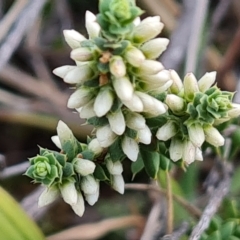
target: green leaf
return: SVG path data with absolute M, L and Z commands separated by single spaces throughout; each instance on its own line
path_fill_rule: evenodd
M 133 162 L 132 162 L 131 166 L 131 170 L 133 174 L 132 180 L 135 178 L 136 174 L 140 172 L 144 167 L 144 165 L 143 160 L 141 155 L 139 153 L 137 161 Z
M 74 170 L 73 165 L 72 163 L 66 162 L 66 164 L 63 169 L 63 177 L 66 178 L 67 178 L 75 174 Z
M 160 156 L 160 168 L 165 171 L 169 171 L 171 160 L 164 155 L 162 154 L 160 154 L 159 158 Z
M 229 238 L 232 234 L 236 226 L 236 223 L 232 221 L 230 221 L 228 222 L 223 225 L 222 226 L 220 230 L 220 232 L 223 240 L 224 239 L 229 239 Z
M 137 131 L 133 129 L 127 128 L 126 128 L 125 132 L 126 136 L 131 137 L 129 138 L 136 139 L 137 137 Z
M 105 117 L 100 117 L 102 118 L 96 117 L 91 117 L 93 118 L 89 118 L 87 121 L 87 123 L 94 126 L 94 127 L 98 127 L 107 125 L 108 123 L 108 119 Z
M 102 50 L 104 51 L 107 50 L 104 46 L 107 42 L 105 39 L 98 37 L 94 39 L 94 41 L 97 46 L 98 47 Z M 96 16 L 103 21 L 103 20 L 100 15 Z M 104 23 L 105 25 L 105 22 Z
M 86 149 L 86 151 L 85 149 L 82 153 L 81 151 L 81 155 L 83 156 L 83 159 L 92 160 L 94 159 L 94 152 L 91 151 Z
M 81 42 L 81 47 L 94 47 L 95 46 L 93 42 L 90 40 L 85 40 Z
M 112 161 L 114 162 L 117 161 L 121 161 L 126 158 L 126 156 L 122 150 L 121 142 L 121 138 L 119 137 L 108 149 L 108 151 Z
M 208 237 L 206 240 L 221 240 L 222 239 L 223 240 L 223 238 L 221 238 L 221 235 L 219 231 L 218 230 L 214 232 L 209 236 Z
M 107 63 L 98 62 L 97 65 L 98 70 L 102 73 L 105 74 L 109 72 L 109 64 Z
M 94 88 L 99 87 L 99 78 L 95 78 L 85 81 L 83 85 L 87 87 L 91 87 Z
M 122 40 L 124 41 L 121 41 L 121 47 L 116 48 L 113 52 L 113 55 L 122 55 L 123 53 L 130 44 L 130 42 L 126 40 Z
M 60 164 L 62 166 L 64 166 L 67 160 L 67 156 L 64 154 L 59 153 L 57 152 L 53 152 L 54 155 L 57 160 Z
M 96 164 L 96 166 L 95 170 L 93 174 L 95 178 L 101 181 L 104 181 L 109 180 L 109 179 L 105 173 L 104 169 L 98 164 Z

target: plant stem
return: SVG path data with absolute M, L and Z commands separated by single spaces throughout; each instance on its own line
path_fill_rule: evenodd
M 173 228 L 173 199 L 171 183 L 171 178 L 169 172 L 170 171 L 166 171 L 166 179 L 167 187 L 166 185 L 167 189 L 167 234 L 172 234 Z

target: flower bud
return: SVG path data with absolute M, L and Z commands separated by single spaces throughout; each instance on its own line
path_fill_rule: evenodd
M 157 36 L 161 31 L 162 30 L 164 25 L 160 22 L 160 18 L 159 16 L 156 16 L 152 17 L 148 17 L 141 21 L 139 25 L 134 28 L 133 33 L 133 40 L 140 43 L 145 42 Z
M 98 184 L 98 190 L 93 194 L 84 194 L 85 196 L 85 198 L 89 205 L 91 205 L 91 206 L 95 204 L 97 201 L 99 197 L 99 181 Z
M 73 134 L 71 130 L 69 128 L 64 122 L 60 120 L 58 123 L 57 128 L 57 132 L 61 145 L 61 147 L 64 143 L 65 142 L 69 140 L 72 140 L 73 136 Z
M 72 49 L 78 48 L 81 47 L 81 42 L 85 40 L 86 40 L 86 38 L 78 32 L 74 30 L 64 30 L 63 32 L 65 39 L 65 40 Z
M 175 138 L 173 138 L 172 137 L 170 146 L 169 151 L 171 160 L 175 162 L 181 159 L 183 154 L 183 141 L 179 139 Z
M 137 70 L 138 74 L 145 75 L 149 75 L 156 74 L 164 69 L 163 65 L 158 61 L 152 60 L 144 60 L 140 66 Z
M 139 25 L 141 21 L 140 17 L 136 17 L 138 18 L 135 18 L 133 22 L 134 26 L 138 26 Z
M 181 113 L 185 108 L 185 103 L 184 99 L 181 98 L 174 94 L 168 94 L 166 97 L 165 102 L 167 105 L 171 110 L 172 111 L 177 114 L 177 113 Z
M 188 73 L 185 77 L 183 82 L 184 88 L 184 94 L 186 98 L 190 101 L 192 101 L 194 97 L 194 93 L 199 92 L 199 90 L 197 80 L 193 74 L 192 73 Z
M 133 95 L 131 99 L 127 101 L 126 100 L 122 100 L 121 98 L 123 104 L 132 111 L 135 112 L 142 112 L 144 107 L 143 108 L 143 104 L 140 98 L 134 93 L 133 94 Z
M 84 64 L 82 65 L 77 67 L 68 72 L 65 76 L 63 80 L 64 80 L 64 82 L 71 84 L 82 84 L 93 77 L 94 75 L 94 73 L 90 66 L 88 64 Z
M 113 79 L 113 84 L 114 90 L 115 90 L 118 97 L 123 101 L 130 101 L 132 99 L 133 95 L 133 90 L 134 92 L 133 86 L 128 77 L 120 77 L 122 78 L 117 78 Z
M 175 94 L 179 94 L 183 89 L 183 85 L 182 81 L 179 76 L 175 70 L 169 70 L 171 80 L 173 80 L 173 82 L 170 88 L 171 92 Z
M 88 175 L 81 178 L 81 189 L 84 193 L 85 194 L 93 194 L 97 192 L 99 188 L 99 183 L 92 175 Z
M 76 109 L 80 114 L 79 114 L 81 118 L 86 119 L 96 116 L 96 114 L 94 110 L 94 103 L 95 99 L 94 99 L 90 101 L 83 106 L 83 107 Z
M 126 126 L 125 120 L 122 112 L 120 108 L 118 111 L 112 113 L 108 113 L 107 117 L 111 128 L 113 132 L 117 134 L 118 135 L 122 135 L 124 133 Z
M 177 131 L 177 128 L 174 122 L 172 121 L 168 121 L 168 122 L 163 125 L 163 126 L 159 128 L 156 134 L 156 136 L 159 140 L 166 141 L 170 139 L 171 138 L 176 135 Z
M 166 83 L 160 84 L 155 84 L 149 83 L 148 85 L 147 82 L 144 86 L 144 90 L 149 91 L 150 91 L 155 94 L 160 94 L 167 91 L 172 84 L 173 81 L 172 80 L 168 80 Z
M 127 61 L 130 64 L 135 67 L 140 67 L 140 66 L 143 62 L 145 60 L 145 56 L 143 54 L 139 49 L 134 47 L 131 47 L 127 49 L 124 56 Z
M 194 162 L 196 153 L 196 149 L 194 145 L 193 145 L 191 141 L 185 140 L 184 144 L 183 145 L 183 153 L 182 157 L 183 161 L 187 163 L 188 164 L 192 164 L 190 163 Z
M 75 60 L 76 61 L 84 62 L 85 61 L 89 61 L 93 59 L 93 55 L 91 50 L 87 48 L 83 47 L 79 47 L 81 48 L 77 48 L 73 50 L 72 50 L 70 55 L 71 59 Z
M 205 92 L 207 90 L 212 86 L 215 81 L 216 77 L 216 72 L 214 71 L 212 72 L 207 72 L 200 80 L 199 78 L 198 85 L 199 89 L 201 92 Z
M 113 175 L 112 178 L 112 185 L 113 189 L 120 193 L 120 194 L 124 194 L 124 185 L 125 185 L 123 177 L 120 173 L 119 175 Z
M 94 38 L 98 37 L 101 29 L 99 24 L 96 21 L 96 16 L 92 13 L 90 11 L 86 11 L 85 18 L 85 26 L 87 30 L 89 37 L 93 39 Z
M 139 147 L 137 143 L 134 139 L 130 138 L 131 137 L 124 136 L 122 142 L 121 146 L 123 151 L 130 160 L 134 162 L 137 160 L 139 151 Z
M 240 104 L 234 103 L 232 103 L 232 107 L 234 107 L 228 111 L 228 115 L 230 118 L 234 118 L 239 116 L 240 114 Z
M 115 161 L 113 162 L 109 157 L 106 161 L 106 166 L 110 174 L 115 175 L 120 175 L 123 171 L 122 163 L 119 161 Z
M 202 152 L 200 148 L 196 148 L 195 156 L 195 160 L 199 161 L 203 161 L 203 157 Z
M 137 130 L 144 129 L 146 125 L 146 121 L 144 117 L 140 114 L 133 112 L 127 112 L 126 117 L 126 124 L 129 128 Z
M 169 71 L 165 70 L 163 70 L 157 73 L 158 74 L 150 75 L 143 75 L 141 76 L 141 80 L 150 84 L 155 84 L 162 85 L 169 81 L 170 79 Z
M 53 70 L 53 73 L 57 76 L 63 78 L 71 71 L 77 68 L 76 66 L 64 65 L 66 66 L 62 66 L 57 68 Z
M 75 213 L 76 214 L 81 217 L 83 214 L 85 210 L 85 206 L 83 197 L 81 193 L 79 191 L 77 195 L 77 197 L 78 195 L 76 204 L 72 204 L 71 206 L 73 210 Z
M 44 190 L 41 194 L 38 200 L 38 207 L 42 207 L 52 203 L 53 202 L 59 197 L 60 193 L 59 189 L 55 186 L 51 186 L 53 187 L 45 188 Z
M 111 129 L 110 125 L 107 125 L 97 128 L 96 133 L 97 140 L 99 141 L 100 146 L 106 148 L 104 147 L 108 147 L 116 140 L 117 136 Z
M 151 143 L 151 140 L 152 134 L 148 126 L 146 124 L 145 128 L 138 130 L 138 142 L 140 142 L 147 145 Z
M 109 66 L 111 74 L 115 76 L 116 78 L 120 78 L 125 76 L 126 74 L 126 67 L 124 62 L 122 58 L 123 57 L 117 56 L 115 56 L 110 59 L 110 63 Z
M 81 175 L 82 176 L 86 176 L 93 173 L 95 169 L 96 166 L 95 163 L 89 160 L 78 158 L 77 157 L 74 161 L 74 167 L 75 171 Z
M 94 153 L 96 157 L 97 156 L 100 155 L 102 153 L 103 149 L 100 145 L 100 144 L 97 138 L 95 138 L 91 140 L 88 145 L 88 149 Z
M 216 128 L 215 128 L 211 126 L 206 126 L 208 127 L 204 127 L 205 139 L 207 142 L 216 147 L 218 147 L 224 145 L 224 141 L 225 141 L 223 137 Z
M 55 136 L 52 136 L 51 139 L 54 144 L 60 149 L 62 149 L 61 143 L 59 138 L 56 134 Z
M 203 129 L 201 125 L 199 124 L 193 124 L 190 126 L 188 126 L 188 133 L 190 140 L 194 145 L 194 146 L 199 147 L 201 147 L 204 141 L 205 141 L 205 137 Z
M 97 116 L 100 117 L 101 117 L 107 114 L 110 110 L 113 104 L 114 98 L 114 96 L 111 88 L 107 87 L 102 87 L 104 88 L 101 88 L 95 100 L 94 105 L 94 110 Z
M 60 186 L 61 196 L 62 194 L 63 199 L 66 203 L 71 204 L 69 205 L 76 204 L 77 202 L 77 197 L 78 199 L 77 193 L 76 186 L 75 188 L 75 183 L 71 181 L 65 183 Z
M 83 87 L 79 88 L 70 96 L 70 97 L 67 104 L 68 108 L 79 108 L 83 106 L 89 102 L 93 97 L 93 93 L 91 89 Z
M 169 39 L 165 38 L 155 38 L 143 44 L 140 48 L 143 53 L 144 54 L 146 58 L 151 59 L 155 59 L 159 57 L 166 49 L 169 43 Z

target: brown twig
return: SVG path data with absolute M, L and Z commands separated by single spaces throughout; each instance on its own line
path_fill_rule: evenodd
M 171 179 L 170 175 L 168 171 L 166 171 L 166 178 L 167 188 L 166 186 L 167 192 L 166 196 L 167 198 L 167 234 L 172 234 L 173 228 L 173 196 L 172 192 Z

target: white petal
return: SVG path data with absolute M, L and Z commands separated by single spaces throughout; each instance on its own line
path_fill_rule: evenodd
M 122 141 L 122 144 L 121 144 L 123 152 L 124 152 L 129 159 L 135 162 L 137 160 L 139 151 L 139 147 L 136 141 L 133 139 L 126 136 L 125 135 Z
M 92 175 L 88 175 L 81 178 L 81 190 L 86 194 L 92 194 L 96 193 L 97 190 L 98 192 L 99 186 L 99 181 L 95 179 Z
M 117 78 L 113 79 L 113 84 L 114 90 L 115 90 L 118 97 L 123 101 L 131 101 L 132 97 L 133 97 L 133 93 L 134 91 L 133 86 L 128 77 L 120 77 L 122 78 Z
M 204 130 L 205 136 L 205 140 L 212 145 L 216 147 L 218 147 L 224 145 L 225 140 L 224 139 L 222 135 L 221 135 L 217 129 L 211 126 L 207 127 L 205 127 Z
M 60 149 L 62 149 L 60 140 L 58 136 L 56 135 L 54 136 L 52 136 L 51 139 L 54 144 Z
M 99 142 L 97 138 L 93 138 L 95 139 L 92 139 L 88 145 L 88 149 L 93 152 L 95 152 L 93 153 L 97 156 L 101 154 L 103 150 L 103 148 L 101 147 Z
M 53 70 L 53 72 L 55 75 L 60 77 L 63 78 L 71 71 L 77 68 L 76 66 L 64 65 L 66 66 L 62 66 L 57 68 Z
M 125 191 L 124 187 L 125 185 L 124 180 L 122 175 L 121 174 L 119 175 L 113 175 L 112 178 L 112 185 L 113 189 L 120 193 L 120 194 L 124 194 L 124 189 Z
M 151 142 L 152 133 L 151 132 L 148 126 L 146 124 L 145 128 L 138 130 L 138 141 L 145 144 L 150 144 Z
M 183 141 L 179 140 L 180 139 L 173 138 L 171 141 L 170 147 L 169 150 L 171 160 L 175 162 L 181 159 L 183 154 Z
M 74 160 L 74 167 L 75 171 L 81 175 L 82 176 L 86 176 L 93 173 L 95 169 L 96 166 L 94 162 L 86 159 L 76 158 L 78 159 Z
M 176 125 L 175 125 L 173 121 L 168 121 L 168 122 L 158 129 L 157 134 L 156 132 L 156 137 L 160 140 L 165 141 L 169 140 L 171 138 L 176 135 L 177 131 Z
M 188 128 L 188 132 L 190 140 L 196 147 L 201 147 L 204 141 L 205 141 L 205 137 L 203 129 L 200 124 L 193 124 L 189 127 Z
M 132 99 L 131 99 L 128 101 L 122 100 L 122 103 L 128 108 L 132 111 L 135 112 L 142 112 L 144 107 L 143 108 L 143 104 L 140 98 L 134 93 L 133 94 Z
M 190 164 L 195 161 L 196 152 L 196 148 L 192 143 L 192 142 L 187 140 L 184 142 L 183 149 L 183 157 L 182 155 L 183 161 L 184 161 L 188 164 Z
M 66 183 L 60 186 L 61 196 L 62 194 L 63 199 L 66 203 L 70 204 L 70 205 L 78 203 L 77 202 L 77 197 L 78 199 L 77 193 L 76 186 L 75 188 L 75 183 L 71 182 L 67 182 L 69 183 Z
M 83 197 L 81 193 L 79 191 L 78 193 L 78 198 L 76 204 L 72 204 L 71 206 L 73 210 L 77 215 L 81 217 L 83 214 L 85 210 L 85 206 Z
M 78 32 L 74 30 L 64 30 L 63 32 L 65 39 L 69 46 L 73 49 L 81 47 L 81 42 L 85 40 L 86 40 L 86 38 Z
M 127 112 L 126 115 L 126 124 L 129 128 L 137 130 L 144 129 L 146 125 L 146 121 L 144 117 L 141 114 L 133 112 Z
M 205 92 L 207 90 L 212 86 L 215 81 L 216 77 L 216 72 L 214 71 L 212 72 L 207 72 L 203 77 L 199 79 L 198 84 L 199 89 L 201 92 Z
M 106 161 L 106 166 L 110 174 L 114 175 L 118 175 L 122 173 L 123 171 L 122 163 L 119 161 L 115 161 L 113 162 L 109 157 Z
M 52 203 L 53 202 L 60 196 L 60 192 L 58 188 L 56 187 L 52 187 L 48 188 L 45 188 L 43 192 L 41 194 L 38 200 L 38 206 L 41 207 L 45 206 Z
M 117 136 L 111 129 L 110 125 L 107 125 L 97 128 L 96 135 L 97 138 L 101 147 L 108 147 L 116 140 Z
M 107 116 L 110 126 L 113 132 L 117 134 L 118 135 L 122 135 L 125 131 L 126 125 L 124 117 L 122 113 L 121 109 L 119 110 L 118 111 L 113 113 L 109 113 Z

